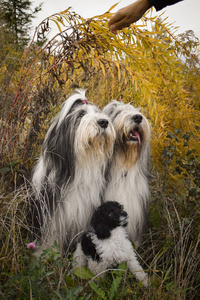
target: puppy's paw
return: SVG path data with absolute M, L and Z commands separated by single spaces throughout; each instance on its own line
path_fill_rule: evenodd
M 145 274 L 144 279 L 141 281 L 144 287 L 147 287 L 145 288 L 149 287 L 149 279 L 147 274 Z

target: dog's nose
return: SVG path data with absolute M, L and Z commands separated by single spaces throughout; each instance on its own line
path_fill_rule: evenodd
M 138 114 L 135 115 L 131 118 L 133 119 L 135 123 L 140 124 L 141 123 L 143 118 L 142 115 Z
M 123 211 L 122 214 L 122 216 L 127 217 L 128 217 L 128 215 L 126 211 Z
M 108 122 L 109 124 L 108 120 L 104 119 L 99 119 L 97 122 L 100 127 L 105 129 L 106 128 L 108 127 Z

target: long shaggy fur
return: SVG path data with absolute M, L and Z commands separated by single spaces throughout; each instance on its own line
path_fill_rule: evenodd
M 148 284 L 148 276 L 143 270 L 138 261 L 130 241 L 128 239 L 125 227 L 128 222 L 128 214 L 123 210 L 123 206 L 117 202 L 109 201 L 102 204 L 94 213 L 88 230 L 83 235 L 81 240 L 78 244 L 75 252 L 74 253 L 74 267 L 81 267 L 86 266 L 95 274 L 100 274 L 107 269 L 115 267 L 120 263 L 126 262 L 130 271 L 135 275 L 138 280 L 142 281 L 143 285 L 147 288 Z
M 108 182 L 104 197 L 104 201 L 117 201 L 122 204 L 129 215 L 130 220 L 127 229 L 130 240 L 134 241 L 137 248 L 141 241 L 147 213 L 148 206 L 149 192 L 148 182 L 149 172 L 150 148 L 150 126 L 148 121 L 141 113 L 139 109 L 135 108 L 130 104 L 124 104 L 115 100 L 105 106 L 103 112 L 108 115 L 111 119 L 116 132 L 116 139 L 114 147 L 114 151 L 108 172 Z
M 46 247 L 51 245 L 56 239 L 63 249 L 68 247 L 74 238 L 82 231 L 86 228 L 90 221 L 94 209 L 100 205 L 102 194 L 105 184 L 105 173 L 108 160 L 112 155 L 115 136 L 115 132 L 108 116 L 100 112 L 98 108 L 87 101 L 84 90 L 78 90 L 68 98 L 64 104 L 62 109 L 53 122 L 48 131 L 42 147 L 42 151 L 39 159 L 34 171 L 32 181 L 36 199 L 33 204 L 33 212 L 34 226 L 41 241 L 41 245 L 39 253 Z

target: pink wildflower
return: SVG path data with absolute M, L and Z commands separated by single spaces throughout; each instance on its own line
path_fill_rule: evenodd
M 35 243 L 33 242 L 31 242 L 27 244 L 27 248 L 30 250 L 34 250 L 36 247 Z

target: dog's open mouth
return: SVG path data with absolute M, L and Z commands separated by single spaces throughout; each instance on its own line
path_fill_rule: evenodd
M 137 142 L 140 147 L 142 139 L 142 134 L 140 133 L 138 129 L 133 129 L 133 131 L 132 129 L 126 137 L 124 133 L 123 138 L 124 142 Z

